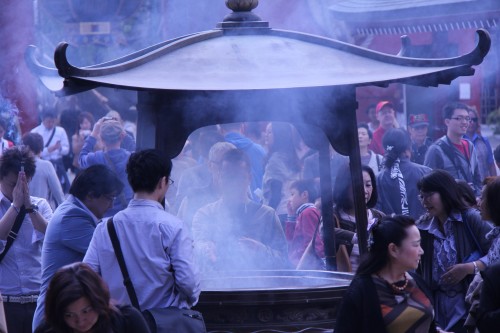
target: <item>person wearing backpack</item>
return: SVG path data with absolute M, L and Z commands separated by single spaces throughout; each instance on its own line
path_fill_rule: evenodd
M 469 106 L 462 103 L 450 103 L 443 108 L 444 122 L 447 127 L 447 133 L 430 146 L 425 156 L 424 165 L 434 169 L 441 169 L 447 171 L 456 179 L 464 179 L 474 190 L 476 197 L 479 197 L 481 190 L 481 182 L 476 152 L 474 145 L 470 140 L 463 138 L 466 133 L 470 123 L 471 119 L 469 115 Z

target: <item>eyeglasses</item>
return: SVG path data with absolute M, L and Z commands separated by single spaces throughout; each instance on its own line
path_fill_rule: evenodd
M 169 178 L 168 181 L 168 185 L 173 185 L 175 181 Z
M 420 201 L 424 201 L 424 200 L 428 199 L 433 196 L 436 192 L 430 192 L 426 193 L 422 193 L 418 195 L 418 197 Z
M 478 118 L 477 117 L 471 118 L 470 122 L 471 121 L 472 122 L 476 122 L 477 123 L 478 122 Z
M 460 122 L 467 121 L 465 122 L 470 122 L 471 120 L 472 119 L 468 116 L 459 116 L 457 117 L 453 117 L 450 119 L 456 120 Z
M 102 196 L 108 200 L 113 201 L 116 201 L 114 200 L 118 197 L 114 195 L 106 194 L 108 195 L 104 195 Z

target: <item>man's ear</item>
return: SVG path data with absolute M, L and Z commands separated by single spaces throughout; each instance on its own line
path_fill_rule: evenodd
M 444 123 L 446 126 L 447 128 L 449 126 L 450 120 L 451 119 L 444 119 Z
M 157 186 L 157 189 L 161 189 L 167 185 L 167 177 L 165 176 L 161 178 L 160 177 L 160 181 L 159 179 Z
M 82 201 L 84 204 L 92 202 L 96 197 L 95 196 L 93 193 L 94 192 L 90 192 L 88 193 L 87 193 Z

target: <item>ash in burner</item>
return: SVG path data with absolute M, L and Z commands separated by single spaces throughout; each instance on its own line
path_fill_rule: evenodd
M 285 270 L 283 271 L 250 271 L 230 272 L 220 272 L 220 275 L 207 277 L 202 280 L 202 291 L 232 291 L 236 290 L 243 291 L 267 290 L 271 291 L 284 290 L 294 290 L 317 289 L 348 286 L 352 277 L 350 274 L 336 273 L 330 272 Z

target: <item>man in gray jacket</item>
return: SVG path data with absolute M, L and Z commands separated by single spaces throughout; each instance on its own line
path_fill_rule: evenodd
M 462 103 L 455 102 L 446 105 L 443 110 L 444 120 L 447 130 L 446 135 L 439 139 L 429 147 L 423 164 L 433 169 L 441 169 L 447 171 L 456 179 L 463 179 L 472 187 L 477 196 L 480 196 L 481 186 L 481 182 L 476 153 L 473 143 L 462 137 L 466 132 L 470 122 L 469 112 L 468 114 L 469 107 Z

